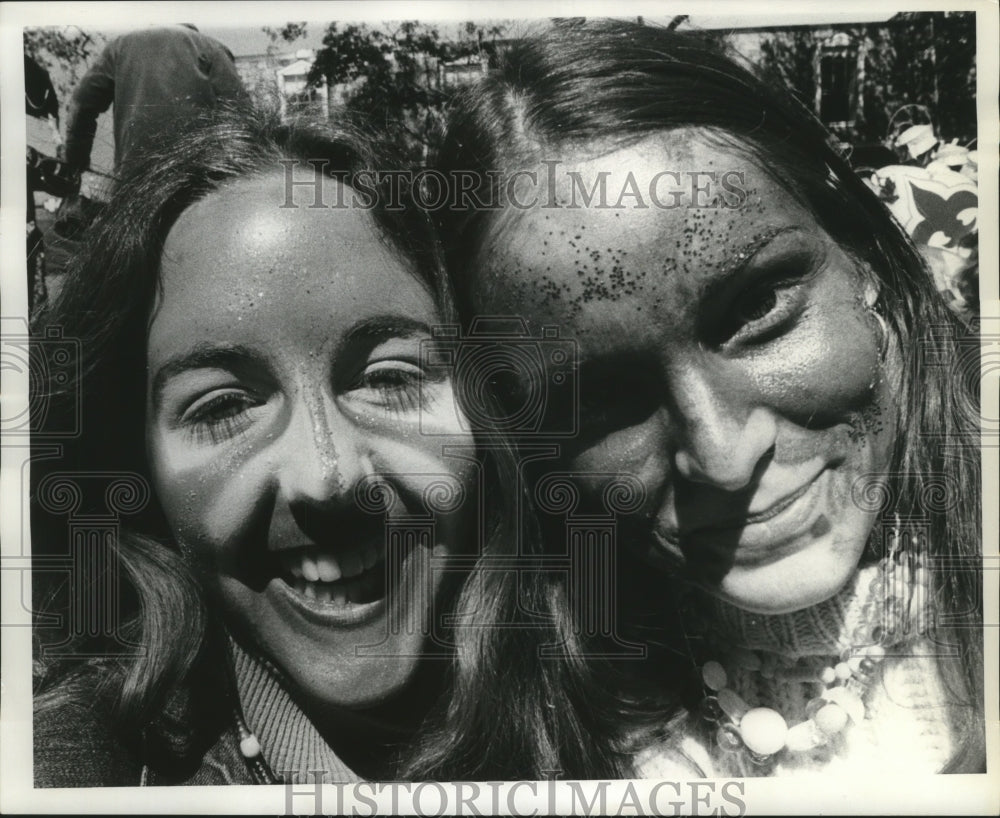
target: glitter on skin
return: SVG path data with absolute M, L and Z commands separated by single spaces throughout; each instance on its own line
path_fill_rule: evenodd
M 647 504 L 636 515 L 663 530 L 698 530 L 716 520 L 758 511 L 816 479 L 817 519 L 795 532 L 779 531 L 780 556 L 766 560 L 766 529 L 738 525 L 726 544 L 699 554 L 695 541 L 671 556 L 708 578 L 714 592 L 749 609 L 776 612 L 811 605 L 837 592 L 859 561 L 873 519 L 850 502 L 852 484 L 867 474 L 887 469 L 894 428 L 890 379 L 879 377 L 879 338 L 857 300 L 866 279 L 851 258 L 829 238 L 808 212 L 750 157 L 714 137 L 690 132 L 652 137 L 596 159 L 566 157 L 565 168 L 590 179 L 599 171 L 629 168 L 641 180 L 667 168 L 690 172 L 714 166 L 744 172 L 748 196 L 740 208 L 530 210 L 497 218 L 475 263 L 474 307 L 481 313 L 524 315 L 534 333 L 553 324 L 580 344 L 584 433 L 578 441 L 563 444 L 572 471 L 636 474 L 646 485 Z

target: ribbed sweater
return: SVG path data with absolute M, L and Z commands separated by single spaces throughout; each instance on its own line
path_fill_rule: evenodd
M 938 658 L 943 648 L 904 626 L 864 696 L 865 716 L 858 724 L 853 722 L 829 744 L 807 752 L 782 751 L 772 766 L 756 766 L 744 752 L 723 752 L 714 743 L 714 730 L 706 729 L 693 714 L 677 738 L 642 751 L 637 759 L 637 772 L 644 777 L 744 777 L 766 775 L 783 776 L 818 773 L 864 775 L 902 773 L 917 775 L 938 773 L 956 751 L 963 706 L 943 681 L 940 662 L 960 660 Z M 781 615 L 752 614 L 716 600 L 708 602 L 715 638 L 729 650 L 750 649 L 780 669 L 772 678 L 744 668 L 730 669 L 728 686 L 752 707 L 770 707 L 783 715 L 790 727 L 806 720 L 806 703 L 821 692 L 824 686 L 816 681 L 790 678 L 793 667 L 814 680 L 822 667 L 837 663 L 845 650 L 863 643 L 879 620 L 879 602 L 885 598 L 877 584 L 881 576 L 879 565 L 865 567 L 834 597 L 808 609 Z M 728 669 L 735 665 L 722 654 L 718 658 Z
M 276 671 L 231 640 L 236 683 L 245 722 L 260 743 L 263 756 L 274 773 L 288 782 L 298 784 L 358 782 L 362 780 L 334 752 L 308 717 L 290 695 Z

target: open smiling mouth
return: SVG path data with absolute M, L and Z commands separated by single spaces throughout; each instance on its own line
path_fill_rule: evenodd
M 307 546 L 282 552 L 279 556 L 280 569 L 278 575 L 292 590 L 306 599 L 333 608 L 377 602 L 386 596 L 386 556 L 384 547 L 373 542 L 351 549 L 335 549 L 317 546 Z

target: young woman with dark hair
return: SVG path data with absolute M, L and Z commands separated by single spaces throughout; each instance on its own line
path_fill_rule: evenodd
M 462 632 L 478 662 L 461 666 L 447 716 L 424 752 L 423 774 L 476 777 L 498 768 L 528 778 L 559 769 L 565 777 L 716 775 L 978 771 L 984 767 L 978 341 L 951 315 L 909 239 L 832 145 L 823 127 L 793 99 L 699 36 L 620 21 L 558 26 L 514 45 L 456 107 L 437 168 L 448 177 L 474 178 L 464 207 L 438 211 L 462 320 L 482 314 L 518 314 L 535 333 L 554 325 L 579 345 L 579 435 L 561 443 L 560 471 L 576 480 L 585 511 L 600 512 L 608 479 L 630 475 L 643 487 L 633 512 L 618 515 L 616 638 L 589 637 L 571 613 L 609 604 L 606 599 L 578 599 L 563 575 L 525 572 L 521 585 L 550 606 L 568 641 L 564 657 L 543 660 L 522 631 Z M 622 641 L 645 646 L 646 659 L 613 658 Z M 565 518 L 552 514 L 550 550 L 560 549 Z M 503 697 L 484 699 L 498 680 L 505 681 Z
M 462 572 L 457 557 L 474 558 L 479 533 L 506 548 L 498 517 L 478 521 L 483 473 L 501 468 L 502 447 L 480 458 L 447 369 L 421 352 L 452 311 L 434 232 L 426 214 L 385 189 L 382 172 L 393 167 L 367 140 L 345 126 L 282 124 L 275 114 L 239 110 L 216 115 L 126 170 L 44 323 L 79 343 L 78 375 L 67 380 L 65 368 L 49 367 L 50 381 L 38 385 L 34 433 L 41 453 L 47 434 L 80 408 L 80 434 L 55 461 L 38 460 L 33 475 L 33 541 L 42 613 L 98 614 L 98 621 L 63 620 L 72 640 L 42 616 L 36 624 L 35 786 L 106 786 L 311 781 L 315 770 L 325 782 L 397 777 L 424 712 L 441 692 L 443 664 L 429 659 L 451 656 L 443 618 Z M 44 591 L 45 566 L 69 541 L 85 557 L 68 584 Z M 106 519 L 116 480 L 132 492 L 110 541 L 88 535 L 86 520 Z M 89 497 L 85 483 L 103 477 L 110 484 Z M 80 496 L 67 526 L 63 498 Z

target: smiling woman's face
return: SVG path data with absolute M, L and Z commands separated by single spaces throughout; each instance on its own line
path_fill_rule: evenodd
M 472 446 L 456 408 L 448 373 L 423 367 L 419 347 L 438 318 L 433 297 L 378 235 L 371 215 L 362 210 L 284 209 L 284 176 L 277 174 L 235 181 L 185 210 L 169 233 L 163 253 L 161 293 L 151 317 L 148 338 L 147 443 L 156 493 L 176 539 L 206 567 L 230 623 L 256 643 L 313 703 L 353 707 L 375 704 L 397 692 L 410 680 L 430 627 L 446 557 L 460 548 L 466 533 L 463 510 L 436 512 L 425 503 L 426 491 L 443 482 L 460 494 L 471 478 L 462 461 L 442 455 L 443 445 Z M 357 505 L 356 490 L 371 486 L 374 480 L 392 499 L 381 512 Z
M 646 208 L 630 193 L 623 207 L 534 208 L 498 219 L 475 268 L 474 301 L 479 312 L 524 314 L 537 331 L 552 324 L 579 343 L 582 430 L 576 441 L 561 444 L 569 466 L 598 499 L 605 478 L 587 475 L 632 474 L 641 479 L 647 495 L 624 540 L 646 559 L 671 571 L 680 569 L 720 597 L 752 611 L 780 612 L 798 609 L 830 597 L 846 582 L 862 555 L 874 518 L 852 500 L 852 490 L 865 474 L 886 471 L 894 432 L 891 390 L 882 374 L 879 326 L 867 307 L 878 293 L 809 212 L 744 153 L 709 141 L 702 133 L 655 137 L 603 156 L 559 166 L 557 197 L 565 204 L 572 201 L 573 172 L 589 191 L 607 170 L 608 204 L 614 205 L 631 172 Z M 732 207 L 690 207 L 689 172 L 743 172 L 744 203 L 729 193 L 722 198 Z M 679 178 L 687 186 L 679 207 L 658 208 L 648 195 L 649 183 L 664 170 L 681 172 L 679 177 L 658 177 L 658 201 L 668 204 L 678 200 L 666 190 Z M 700 176 L 698 202 L 708 205 L 721 189 Z

